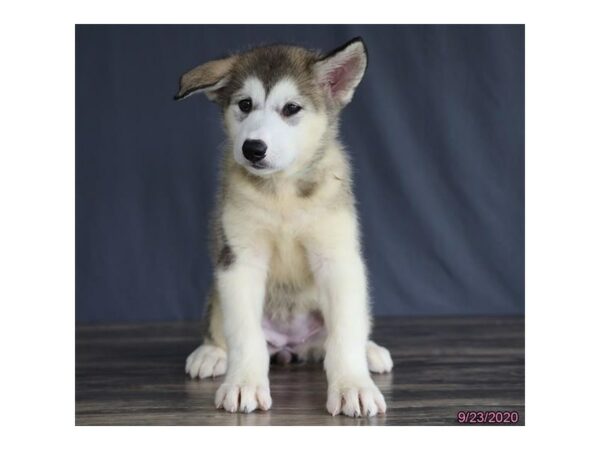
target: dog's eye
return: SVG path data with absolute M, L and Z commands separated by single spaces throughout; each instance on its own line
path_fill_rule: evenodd
M 288 103 L 286 104 L 285 104 L 282 110 L 282 112 L 283 116 L 288 117 L 289 117 L 298 113 L 302 108 L 302 107 L 294 103 Z
M 252 107 L 252 100 L 247 98 L 248 99 L 242 99 L 242 100 L 238 102 L 238 106 L 241 111 L 245 113 L 247 113 L 251 111 Z

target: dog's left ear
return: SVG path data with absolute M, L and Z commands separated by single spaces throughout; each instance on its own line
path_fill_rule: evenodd
M 222 59 L 210 61 L 194 68 L 182 75 L 180 79 L 180 87 L 179 91 L 175 96 L 175 100 L 180 100 L 197 93 L 204 93 L 212 102 L 216 99 L 218 90 L 226 86 L 229 79 L 231 69 L 237 59 L 236 55 Z
M 328 95 L 333 102 L 341 108 L 351 101 L 354 91 L 362 79 L 367 66 L 367 51 L 362 38 L 357 37 L 331 52 L 317 61 L 314 67 L 316 76 L 319 84 L 322 85 Z

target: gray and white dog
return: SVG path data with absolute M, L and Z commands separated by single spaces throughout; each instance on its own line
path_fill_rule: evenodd
M 367 51 L 361 38 L 355 38 L 326 55 L 300 47 L 277 45 L 257 48 L 200 65 L 181 76 L 178 100 L 200 92 L 220 106 L 227 137 L 213 238 L 215 274 L 206 314 L 208 325 L 204 342 L 187 358 L 186 371 L 191 377 L 207 378 L 225 374 L 224 382 L 216 392 L 215 405 L 231 412 L 252 412 L 257 408 L 268 410 L 271 406 L 268 372 L 271 357 L 287 363 L 291 358 L 324 360 L 328 383 L 327 409 L 332 415 L 369 416 L 386 412 L 386 402 L 368 372 L 390 372 L 393 364 L 389 351 L 369 340 L 370 320 L 367 279 L 361 251 L 358 220 L 352 188 L 349 160 L 338 138 L 339 113 L 350 101 L 367 68 Z

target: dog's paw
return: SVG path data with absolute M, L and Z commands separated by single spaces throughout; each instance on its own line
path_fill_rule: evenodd
M 215 401 L 216 408 L 222 408 L 229 412 L 240 412 L 249 413 L 255 410 L 257 407 L 265 411 L 271 409 L 272 401 L 268 381 L 262 384 L 252 383 L 244 383 L 226 382 L 222 384 L 216 392 Z
M 334 416 L 339 414 L 340 412 L 351 417 L 359 417 L 363 416 L 370 417 L 374 416 L 379 413 L 385 413 L 387 407 L 383 396 L 378 388 L 369 377 L 362 377 L 356 380 L 339 381 L 329 387 L 328 391 L 327 408 L 328 412 Z
M 370 372 L 379 373 L 387 373 L 391 371 L 393 366 L 393 362 L 390 353 L 387 349 L 376 344 L 372 341 L 369 341 L 367 345 L 367 353 L 368 367 Z
M 200 346 L 189 355 L 186 361 L 185 371 L 192 378 L 198 377 L 200 379 L 219 376 L 225 374 L 227 367 L 227 354 L 222 348 L 208 344 Z

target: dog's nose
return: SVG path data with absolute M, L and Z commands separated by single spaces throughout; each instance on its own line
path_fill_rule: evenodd
M 262 140 L 245 140 L 242 147 L 243 154 L 246 159 L 254 163 L 264 159 L 266 154 L 267 146 Z

